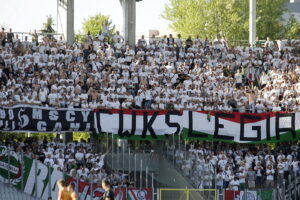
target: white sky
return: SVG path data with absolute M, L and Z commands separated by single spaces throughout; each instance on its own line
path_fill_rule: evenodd
M 57 0 L 0 0 L 0 26 L 10 27 L 17 32 L 27 32 L 41 29 L 47 15 L 52 15 L 56 23 Z M 168 28 L 168 22 L 160 16 L 164 9 L 164 5 L 170 1 L 168 0 L 144 0 L 137 3 L 137 11 L 136 15 L 137 21 L 136 28 L 137 36 L 143 35 L 148 36 L 149 29 L 155 29 L 159 30 L 161 34 L 166 34 L 170 32 Z M 82 26 L 83 20 L 94 14 L 101 12 L 102 14 L 109 15 L 116 26 L 118 30 L 122 31 L 122 9 L 119 0 L 75 0 L 75 31 L 79 30 Z M 56 29 L 56 24 L 54 28 Z

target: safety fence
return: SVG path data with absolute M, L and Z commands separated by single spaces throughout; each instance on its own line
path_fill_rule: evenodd
M 80 200 L 89 200 L 101 198 L 104 192 L 100 183 L 101 180 L 95 178 L 83 179 L 77 175 L 73 178 L 65 171 L 61 171 L 53 168 L 49 165 L 44 164 L 38 160 L 30 158 L 21 151 L 17 152 L 12 150 L 10 146 L 0 146 L 0 181 L 10 186 L 12 186 L 23 192 L 28 194 L 36 198 L 43 199 L 57 199 L 58 189 L 56 182 L 61 179 L 65 179 L 66 183 L 72 185 Z M 138 199 L 152 200 L 153 196 L 152 187 L 146 188 L 138 188 L 132 187 L 128 188 L 120 187 L 114 187 L 115 198 L 119 200 Z M 148 186 L 151 186 L 150 182 Z
M 196 199 L 201 200 L 217 200 L 217 190 L 213 189 L 160 189 L 159 192 L 159 199 L 162 200 L 192 200 Z
M 267 181 L 267 175 L 262 175 L 261 177 L 257 177 L 252 181 L 248 181 L 248 178 L 246 178 L 245 182 L 240 184 L 239 189 L 246 188 L 238 192 L 231 193 L 230 190 L 225 190 L 229 187 L 224 188 L 224 181 L 216 171 L 212 168 L 209 173 L 209 175 L 207 171 L 200 174 L 197 173 L 195 168 L 189 170 L 183 167 L 184 163 L 177 157 L 175 157 L 174 166 L 182 175 L 186 177 L 195 188 L 200 188 L 215 189 L 218 193 L 218 199 L 235 200 L 229 196 L 234 196 L 238 199 L 245 199 L 245 197 L 241 198 L 241 196 L 246 196 L 246 192 L 248 196 L 257 196 L 254 200 L 270 200 L 274 199 L 287 200 L 295 200 L 300 199 L 300 177 L 299 170 L 295 171 L 291 170 L 285 172 L 285 175 L 281 174 L 279 175 L 278 173 L 274 175 L 274 180 L 271 181 L 271 183 Z M 173 161 L 173 156 L 169 154 L 168 159 L 172 164 Z M 252 186 L 248 183 L 251 182 Z
M 207 170 L 199 172 L 193 165 L 190 168 L 185 166 L 190 161 L 194 158 L 188 150 L 187 145 L 184 141 L 177 140 L 180 138 L 170 137 L 169 144 L 165 152 L 165 156 L 172 165 L 192 184 L 194 188 L 199 188 L 214 189 L 218 191 L 218 199 L 222 200 L 223 199 L 228 200 L 245 199 L 248 195 L 248 199 L 263 200 L 295 200 L 300 199 L 300 173 L 299 169 L 289 168 L 287 171 L 274 173 L 274 180 L 270 181 L 267 181 L 267 175 L 263 172 L 261 177 L 256 177 L 256 172 L 253 180 L 249 181 L 248 176 L 245 179 L 244 183 L 240 184 L 239 191 L 237 192 L 229 192 L 230 188 L 224 186 L 224 181 L 222 175 L 218 174 L 213 165 L 209 165 L 210 167 L 208 171 Z M 209 149 L 214 149 L 218 152 L 218 145 L 213 143 L 206 142 L 205 145 L 209 145 Z M 297 152 L 292 152 L 292 157 L 297 157 Z M 231 196 L 235 196 L 235 199 Z
M 53 168 L 42 163 L 38 160 L 30 158 L 21 151 L 17 152 L 13 151 L 10 146 L 0 146 L 0 181 L 3 182 L 37 198 L 43 199 L 56 198 L 58 191 L 56 184 L 57 180 L 61 179 L 65 179 L 67 183 L 73 185 L 80 199 L 86 200 L 100 198 L 103 194 L 104 190 L 101 188 L 99 180 L 91 178 L 89 182 L 85 179 L 81 180 L 79 176 L 72 178 L 64 171 L 60 171 Z M 125 188 L 121 187 L 117 187 L 113 190 L 118 200 L 134 199 L 155 200 L 153 199 L 168 200 L 170 199 L 175 200 L 199 200 L 203 199 L 208 200 L 235 200 L 239 199 L 244 200 L 296 200 L 300 199 L 300 178 L 298 172 L 290 173 L 286 179 L 279 180 L 272 182 L 271 188 L 257 187 L 254 189 L 246 189 L 233 191 L 229 190 L 225 190 L 215 184 L 215 178 L 212 182 L 212 185 L 203 189 L 168 189 L 162 188 L 157 190 L 153 183 L 153 179 L 148 182 Z M 133 181 L 141 180 L 145 181 L 146 173 L 140 173 Z M 147 163 L 145 166 L 140 166 L 142 172 L 147 167 Z M 144 158 L 140 154 L 137 162 Z M 124 173 L 128 173 L 125 166 Z
M 22 42 L 26 41 L 31 42 L 36 39 L 38 39 L 38 42 L 40 42 L 44 41 L 44 38 L 51 37 L 56 40 L 58 41 L 61 36 L 62 38 L 63 34 L 61 33 L 49 33 L 35 32 L 37 33 L 31 32 L 13 32 L 14 36 L 15 39 L 19 39 Z
M 300 200 L 299 188 L 297 191 L 294 187 L 288 187 L 284 188 L 278 187 L 271 189 L 262 189 L 240 190 L 235 190 L 237 191 L 229 190 L 207 189 L 168 189 L 162 188 L 164 189 L 159 189 L 159 195 L 158 199 L 161 200 Z M 291 183 L 294 184 L 294 182 Z M 299 187 L 299 185 L 296 186 Z

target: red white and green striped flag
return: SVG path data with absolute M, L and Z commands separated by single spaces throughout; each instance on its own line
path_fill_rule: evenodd
M 138 189 L 128 189 L 127 195 L 127 199 L 130 200 L 137 200 L 141 199 L 150 200 L 152 199 L 152 190 L 151 188 L 147 188 L 145 189 L 140 190 Z

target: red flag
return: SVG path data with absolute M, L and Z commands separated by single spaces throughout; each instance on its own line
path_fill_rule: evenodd
M 234 200 L 239 199 L 240 193 L 240 191 L 237 191 L 225 190 L 225 200 Z

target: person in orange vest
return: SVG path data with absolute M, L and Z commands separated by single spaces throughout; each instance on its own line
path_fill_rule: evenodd
M 66 186 L 65 181 L 61 179 L 62 180 L 58 180 L 57 183 L 59 188 L 58 199 L 59 200 L 72 200 L 71 194 L 70 191 L 69 192 Z
M 72 185 L 68 185 L 70 186 L 67 186 L 67 191 L 69 192 L 71 199 L 72 200 L 77 200 L 78 198 L 78 197 L 75 191 L 74 190 Z

